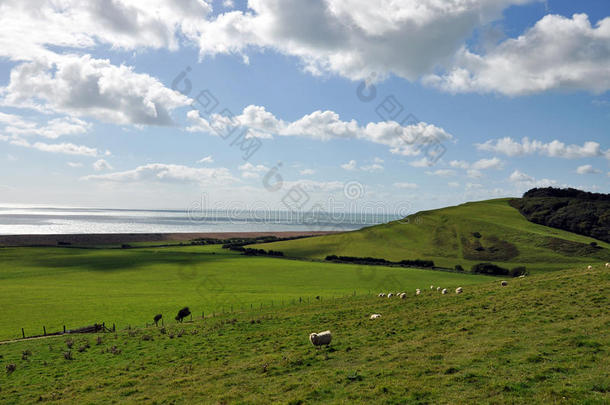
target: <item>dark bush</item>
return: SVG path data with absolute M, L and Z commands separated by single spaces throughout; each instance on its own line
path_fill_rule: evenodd
M 464 272 L 464 268 L 460 265 L 459 264 L 455 266 L 455 270 L 459 272 Z
M 528 274 L 527 270 L 525 266 L 519 266 L 510 270 L 510 276 L 513 277 L 517 277 L 522 275 L 526 275 Z
M 482 236 L 478 231 L 476 233 L 475 231 L 472 235 L 476 238 L 481 238 Z
M 422 260 L 418 259 L 414 260 L 404 260 L 397 262 L 393 262 L 382 258 L 364 257 L 340 256 L 330 255 L 325 258 L 326 261 L 332 261 L 348 263 L 352 263 L 366 265 L 396 265 L 408 267 L 434 267 L 434 262 L 429 260 Z
M 493 264 L 491 263 L 478 263 L 472 267 L 472 272 L 480 274 L 499 275 L 509 275 L 509 270 Z

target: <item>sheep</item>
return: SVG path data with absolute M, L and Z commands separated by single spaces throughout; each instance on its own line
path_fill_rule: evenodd
M 328 346 L 331 342 L 332 338 L 331 332 L 327 330 L 319 333 L 312 333 L 308 336 L 311 342 L 314 346 L 320 346 L 324 345 Z
M 386 295 L 386 294 L 382 292 L 383 293 L 379 293 L 378 296 L 379 297 L 385 297 Z
M 508 282 L 507 284 L 507 281 L 503 280 L 502 282 L 501 280 L 501 286 L 507 286 Z
M 447 294 L 448 290 L 446 289 L 447 288 L 443 289 L 441 293 L 443 294 Z
M 416 289 L 416 295 L 420 295 L 421 294 L 421 290 L 419 289 L 420 288 Z
M 381 317 L 381 314 L 372 314 L 370 317 L 371 320 L 373 320 Z
M 588 265 L 587 268 L 587 270 L 591 270 L 594 268 L 590 265 Z
M 401 299 L 406 299 L 407 294 L 405 293 L 401 293 L 400 296 Z
M 178 322 L 182 323 L 183 319 L 190 315 L 191 313 L 188 307 L 185 307 L 180 310 L 175 318 Z
M 432 286 L 431 284 L 430 289 L 433 290 L 434 288 L 433 284 Z
M 440 291 L 441 289 L 441 287 L 437 287 L 437 289 L 435 290 Z
M 610 268 L 610 263 L 606 263 L 605 266 L 606 268 Z
M 462 287 L 458 287 L 457 289 L 456 287 L 455 293 L 457 294 L 461 294 L 463 291 Z
M 390 298 L 394 295 L 394 294 L 390 292 L 390 293 L 387 294 L 387 297 Z
M 162 319 L 162 314 L 158 314 L 154 316 L 154 320 L 155 326 L 158 326 L 158 322 Z

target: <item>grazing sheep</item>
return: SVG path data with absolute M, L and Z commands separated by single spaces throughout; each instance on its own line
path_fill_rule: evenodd
M 455 291 L 456 293 L 457 294 L 461 294 L 463 291 L 462 287 L 458 287 L 458 289 L 457 287 Z
M 387 297 L 390 298 L 394 295 L 394 294 L 390 292 L 390 293 L 387 294 Z
M 447 294 L 448 290 L 446 289 L 447 288 L 443 289 L 441 293 L 443 294 Z
M 503 281 L 505 280 L 501 281 L 501 286 L 507 286 L 508 282 L 507 284 L 507 281 Z
M 381 317 L 381 314 L 372 314 L 370 317 L 371 320 L 376 319 Z M 310 337 L 311 339 L 311 336 Z
M 587 267 L 588 270 L 592 270 L 594 268 L 590 265 L 588 266 Z
M 434 288 L 433 284 L 432 286 L 431 284 L 430 289 L 433 290 Z
M 606 268 L 610 268 L 610 263 L 606 263 L 605 266 Z
M 401 299 L 406 299 L 407 294 L 405 293 L 401 293 L 400 296 Z
M 327 330 L 319 333 L 312 333 L 308 336 L 311 342 L 314 346 L 320 346 L 324 345 L 328 346 L 331 342 L 332 338 L 331 332 Z
M 435 290 L 440 291 L 441 289 L 441 287 L 437 287 L 437 289 Z
M 175 318 L 178 322 L 182 322 L 184 318 L 185 318 L 191 314 L 191 313 L 188 307 L 185 307 L 180 310 Z
M 421 294 L 421 290 L 420 289 L 416 289 L 416 295 L 420 295 Z
M 523 273 L 523 275 L 518 276 L 518 278 L 525 278 L 526 277 Z
M 155 326 L 158 326 L 158 322 L 162 319 L 162 314 L 158 314 L 154 316 L 154 320 Z
M 387 295 L 384 293 L 380 293 L 379 292 L 378 297 L 384 297 Z

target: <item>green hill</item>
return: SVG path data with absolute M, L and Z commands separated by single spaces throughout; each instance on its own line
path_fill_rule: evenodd
M 452 268 L 458 264 L 469 270 L 474 263 L 491 262 L 509 267 L 524 265 L 530 270 L 539 271 L 554 270 L 591 262 L 610 261 L 610 244 L 585 236 L 529 222 L 519 211 L 509 205 L 510 199 L 496 199 L 486 201 L 472 202 L 452 207 L 416 213 L 403 220 L 366 228 L 356 231 L 297 240 L 255 245 L 253 247 L 282 251 L 287 256 L 322 259 L 329 255 L 384 258 L 393 261 L 420 259 L 434 260 L 435 265 Z M 590 242 L 596 242 L 598 247 L 591 246 Z
M 0 345 L 0 404 L 43 403 L 119 403 L 182 404 L 277 403 L 290 404 L 323 403 L 446 404 L 564 404 L 606 404 L 610 402 L 610 300 L 610 273 L 600 264 L 590 271 L 579 268 L 509 280 L 508 287 L 501 287 L 499 280 L 465 287 L 463 294 L 442 295 L 425 287 L 421 296 L 409 295 L 406 300 L 366 296 L 269 309 L 264 312 L 243 312 L 179 325 L 174 322 L 163 332 L 153 327 L 96 336 L 87 335 L 43 339 Z M 330 348 L 315 349 L 308 341 L 308 333 L 328 329 L 334 334 Z M 381 319 L 368 320 L 371 313 L 382 313 Z M 11 364 L 17 368 L 11 373 L 3 371 Z

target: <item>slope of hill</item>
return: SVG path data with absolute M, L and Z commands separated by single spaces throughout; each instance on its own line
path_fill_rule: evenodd
M 384 258 L 393 261 L 420 259 L 433 260 L 437 266 L 452 267 L 459 264 L 468 269 L 478 262 L 491 262 L 507 266 L 525 265 L 530 270 L 549 270 L 565 268 L 578 263 L 587 263 L 593 261 L 610 261 L 610 244 L 588 237 L 530 222 L 514 208 L 509 205 L 510 198 L 467 203 L 452 207 L 416 213 L 401 221 L 396 221 L 351 232 L 297 240 L 255 245 L 253 247 L 283 251 L 288 256 L 322 259 L 329 255 Z M 598 247 L 591 246 L 590 242 L 596 242 Z
M 347 298 L 259 313 L 243 313 L 166 327 L 165 333 L 154 327 L 100 335 L 98 343 L 94 335 L 51 338 L 0 345 L 0 403 L 163 403 L 354 403 L 473 404 L 524 403 L 531 404 L 570 403 L 604 404 L 610 402 L 610 312 L 610 272 L 597 264 L 592 272 L 579 268 L 511 280 L 506 288 L 497 281 L 465 287 L 464 294 L 442 295 L 425 287 L 422 296 L 409 295 L 405 300 L 372 297 Z M 309 332 L 332 330 L 333 340 L 329 349 L 314 349 L 308 341 Z M 381 319 L 368 320 L 370 313 L 382 313 Z M 15 365 L 15 371 L 5 374 L 4 369 L 9 364 Z M 72 350 L 67 347 L 69 340 L 73 341 Z
M 592 193 L 574 189 L 536 188 L 524 193 L 523 198 L 511 200 L 511 205 L 516 208 L 529 220 L 536 223 L 592 237 L 610 243 L 610 194 Z

